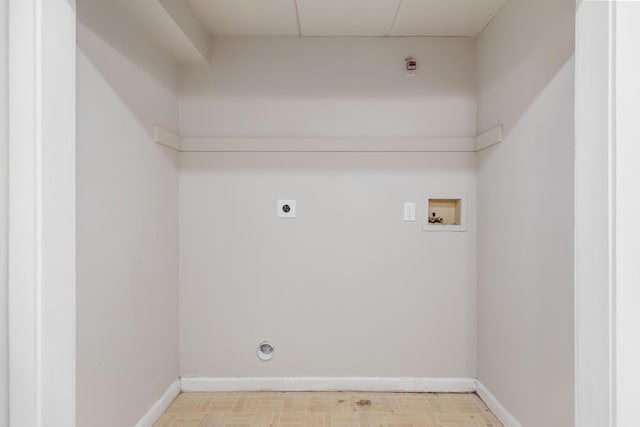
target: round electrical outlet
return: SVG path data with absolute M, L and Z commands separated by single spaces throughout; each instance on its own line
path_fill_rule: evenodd
M 257 351 L 257 354 L 260 360 L 267 361 L 271 359 L 273 357 L 274 349 L 273 345 L 270 342 L 264 341 L 259 344 Z

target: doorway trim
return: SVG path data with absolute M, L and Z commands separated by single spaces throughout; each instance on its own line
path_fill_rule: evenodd
M 29 427 L 59 426 L 75 426 L 76 339 L 75 196 L 75 21 L 75 2 L 67 0 L 10 0 L 9 8 L 9 284 L 9 425 Z

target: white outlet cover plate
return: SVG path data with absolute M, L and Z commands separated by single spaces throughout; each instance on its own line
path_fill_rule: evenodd
M 416 220 L 416 203 L 414 202 L 405 202 L 404 205 L 404 210 L 403 219 L 404 221 L 415 222 Z
M 277 203 L 277 217 L 282 218 L 286 218 L 291 219 L 296 218 L 296 200 L 286 199 L 279 199 Z M 288 205 L 290 209 L 289 212 L 285 212 L 283 208 L 286 205 Z

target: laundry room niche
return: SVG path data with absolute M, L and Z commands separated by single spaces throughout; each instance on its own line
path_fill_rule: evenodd
M 438 196 L 429 196 L 426 201 L 426 208 L 423 220 L 423 231 L 466 231 L 466 199 L 463 195 L 453 196 Z
M 466 392 L 482 381 L 524 425 L 546 425 L 528 406 L 532 400 L 517 391 L 530 390 L 559 421 L 551 427 L 570 426 L 573 381 L 571 377 L 573 237 L 573 27 L 574 7 L 565 2 L 524 2 L 513 0 L 464 0 L 482 9 L 444 6 L 452 13 L 436 20 L 436 0 L 156 0 L 124 1 L 78 0 L 77 45 L 77 289 L 78 427 L 135 426 L 166 391 L 229 391 L 230 387 L 277 388 L 312 378 L 305 391 L 326 387 L 353 389 L 344 379 L 386 379 L 397 391 L 442 390 L 441 383 Z M 543 221 L 535 206 L 554 206 L 554 222 Z

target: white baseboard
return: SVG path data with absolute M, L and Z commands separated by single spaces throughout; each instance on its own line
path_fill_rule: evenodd
M 476 392 L 477 394 L 505 427 L 522 427 L 522 424 L 512 415 L 505 408 L 491 392 L 479 381 L 477 381 L 477 387 Z
M 140 420 L 134 427 L 152 427 L 160 418 L 173 401 L 181 392 L 181 386 L 180 379 L 178 379 L 172 383 L 167 390 Z
M 397 392 L 476 392 L 476 380 L 465 378 L 422 378 L 364 377 L 267 377 L 253 378 L 242 377 L 238 378 L 181 378 L 182 391 L 187 392 L 253 391 L 374 391 Z

